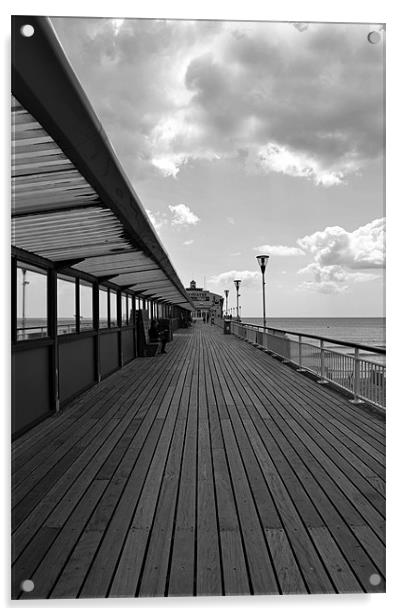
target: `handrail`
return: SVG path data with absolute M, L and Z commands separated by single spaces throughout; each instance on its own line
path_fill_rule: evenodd
M 331 383 L 342 390 L 353 395 L 352 403 L 367 402 L 384 411 L 386 406 L 386 368 L 385 363 L 380 363 L 373 357 L 368 358 L 360 355 L 359 350 L 367 350 L 377 355 L 385 355 L 387 349 L 361 344 L 341 341 L 316 335 L 265 327 L 234 320 L 231 323 L 231 332 L 236 336 L 271 354 L 279 359 L 296 367 L 298 372 L 314 374 L 319 378 L 318 383 Z M 354 353 L 342 352 L 338 349 L 325 347 L 325 341 L 337 344 L 341 347 L 354 347 Z M 311 338 L 321 341 L 319 345 L 303 340 L 303 338 Z M 281 332 L 280 336 L 274 332 Z M 297 341 L 290 337 L 295 336 Z
M 263 330 L 276 331 L 281 333 L 305 337 L 328 342 L 334 343 L 340 346 L 347 347 L 357 348 L 375 353 L 381 355 L 386 355 L 386 347 L 376 347 L 359 343 L 354 343 L 349 341 L 345 341 L 307 333 L 303 332 L 299 332 L 269 327 L 265 327 L 260 325 L 244 322 L 240 322 L 241 325 L 243 325 Z

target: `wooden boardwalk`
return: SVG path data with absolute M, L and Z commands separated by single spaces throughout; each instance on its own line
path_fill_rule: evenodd
M 132 596 L 384 592 L 385 559 L 384 536 L 384 421 L 258 350 L 213 326 L 199 325 L 189 330 L 179 330 L 166 355 L 136 360 L 77 399 L 59 416 L 50 418 L 19 439 L 13 448 L 13 598 L 134 597 Z M 35 587 L 31 593 L 19 591 L 22 580 L 33 580 Z

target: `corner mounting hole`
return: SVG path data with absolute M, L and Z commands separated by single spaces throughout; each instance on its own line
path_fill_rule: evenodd
M 29 24 L 24 24 L 20 29 L 21 35 L 28 38 L 33 36 L 35 31 L 33 26 Z
M 378 586 L 381 582 L 381 578 L 380 575 L 375 573 L 376 574 L 372 574 L 369 579 L 370 584 L 374 586 Z
M 368 41 L 372 44 L 377 44 L 380 42 L 381 38 L 381 36 L 379 32 L 377 31 L 373 31 L 369 33 L 367 37 Z
M 32 592 L 34 588 L 34 583 L 33 581 L 28 579 L 29 580 L 23 580 L 20 586 L 21 590 L 25 592 Z

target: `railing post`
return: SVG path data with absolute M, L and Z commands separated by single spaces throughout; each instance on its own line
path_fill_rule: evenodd
M 354 389 L 353 387 L 354 398 L 351 402 L 354 404 L 358 404 L 363 403 L 359 396 L 360 394 L 360 367 L 359 348 L 356 347 L 354 354 Z
M 325 378 L 325 353 L 324 344 L 325 344 L 323 339 L 321 339 L 320 342 L 320 371 L 321 377 L 318 383 L 323 384 L 329 383 L 328 382 Z
M 297 370 L 297 372 L 301 372 L 302 373 L 307 371 L 303 368 L 302 357 L 302 337 L 299 333 L 298 338 L 298 361 L 299 367 Z

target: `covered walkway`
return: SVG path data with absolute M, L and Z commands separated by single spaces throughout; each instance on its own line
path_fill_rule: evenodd
M 33 598 L 243 594 L 384 592 L 384 423 L 381 418 L 351 405 L 348 401 L 237 338 L 223 335 L 219 328 L 199 324 L 188 330 L 179 330 L 164 356 L 136 359 L 76 399 L 59 415 L 50 417 L 14 442 L 13 515 L 14 597 Z M 20 583 L 28 578 L 36 584 L 32 593 L 20 593 Z

